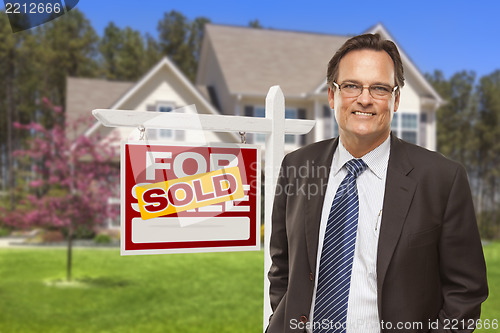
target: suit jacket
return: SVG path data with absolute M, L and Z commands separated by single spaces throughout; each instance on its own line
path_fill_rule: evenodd
M 457 321 L 465 326 L 459 332 L 471 332 L 474 327 L 474 320 L 479 318 L 481 304 L 487 297 L 486 269 L 469 186 L 465 170 L 461 165 L 446 158 L 439 154 L 408 143 L 392 136 L 390 155 L 388 165 L 377 257 L 378 309 L 382 332 L 453 332 Z M 270 299 L 273 312 L 268 329 L 268 333 L 285 332 L 302 332 L 309 315 L 315 280 L 319 232 L 322 208 L 333 155 L 338 143 L 338 138 L 316 143 L 300 149 L 285 156 L 277 185 L 272 217 L 272 232 L 270 246 L 272 265 L 268 275 L 270 282 Z M 395 329 L 398 323 L 411 323 L 412 329 Z

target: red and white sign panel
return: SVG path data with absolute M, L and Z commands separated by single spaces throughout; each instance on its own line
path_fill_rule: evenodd
M 178 253 L 255 250 L 260 250 L 260 152 L 258 147 L 250 145 L 222 144 L 202 146 L 146 144 L 145 142 L 122 143 L 121 160 L 121 255 Z

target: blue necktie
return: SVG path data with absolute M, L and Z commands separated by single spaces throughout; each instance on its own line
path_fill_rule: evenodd
M 347 313 L 348 299 L 358 223 L 359 203 L 356 182 L 356 178 L 368 167 L 361 159 L 352 159 L 345 164 L 348 173 L 340 185 L 335 195 L 329 215 L 325 235 L 320 261 L 319 273 L 315 304 L 313 317 L 315 333 L 326 332 L 345 332 Z

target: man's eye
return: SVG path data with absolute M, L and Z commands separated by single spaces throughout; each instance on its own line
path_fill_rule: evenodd
M 359 86 L 355 84 L 344 84 L 342 88 L 345 89 L 359 89 Z
M 371 88 L 374 92 L 389 93 L 390 93 L 390 89 L 388 87 L 384 86 L 372 86 Z

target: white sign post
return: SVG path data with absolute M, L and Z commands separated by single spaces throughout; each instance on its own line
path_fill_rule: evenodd
M 264 233 L 264 308 L 263 327 L 265 331 L 271 311 L 269 296 L 269 282 L 266 275 L 271 265 L 269 246 L 271 231 L 271 216 L 276 184 L 282 159 L 284 155 L 284 140 L 285 134 L 307 134 L 315 125 L 315 120 L 285 119 L 285 105 L 284 96 L 279 86 L 272 86 L 269 91 L 266 98 L 266 107 L 265 118 L 218 115 L 167 113 L 162 113 L 160 118 L 156 112 L 96 109 L 92 113 L 105 127 L 128 127 L 148 129 L 178 129 L 183 130 L 200 129 L 208 131 L 225 132 L 266 133 L 265 156 L 265 210 Z

